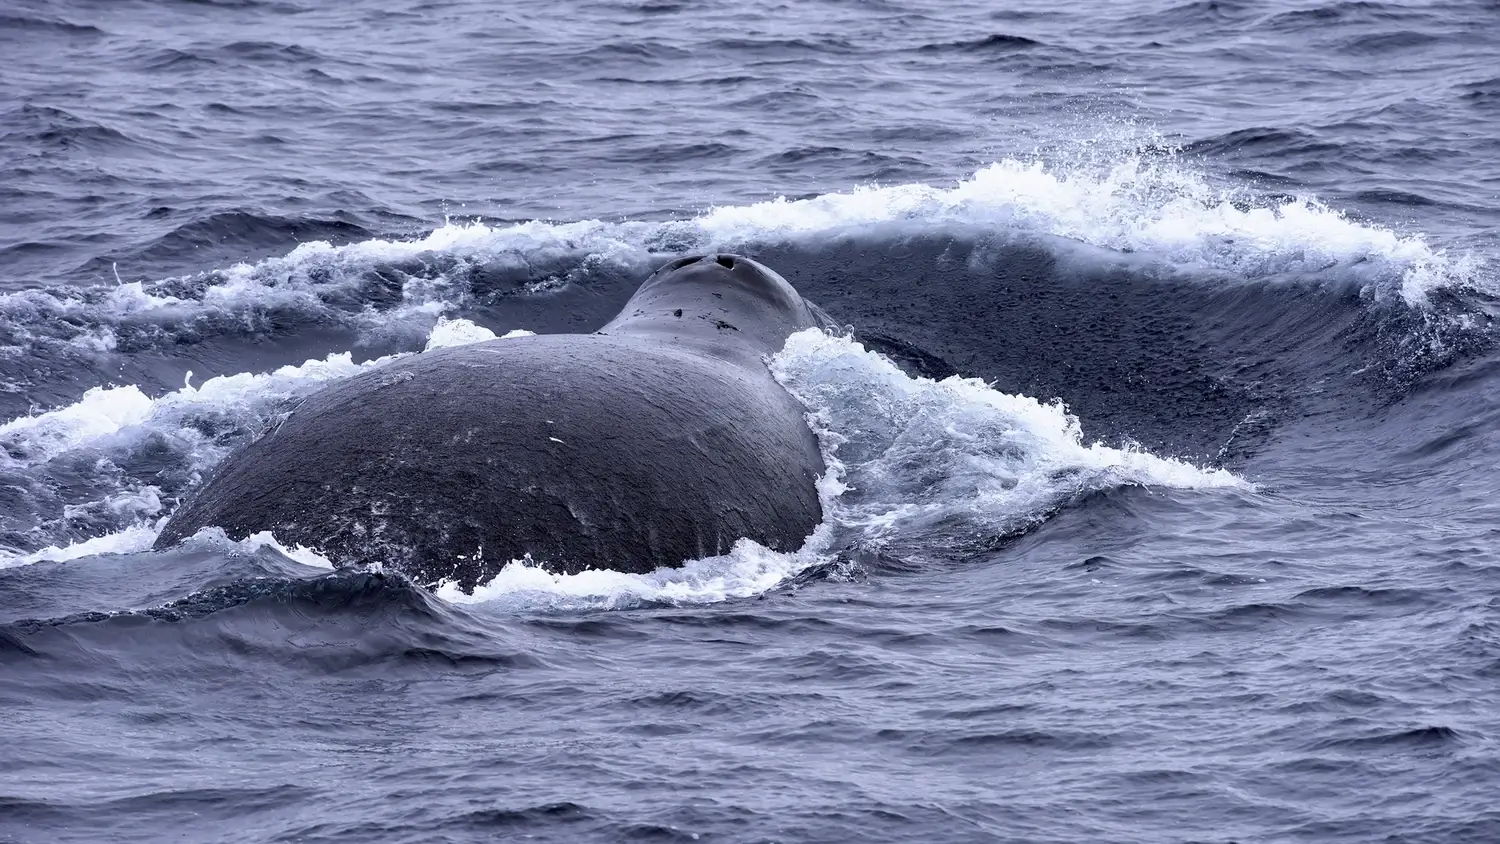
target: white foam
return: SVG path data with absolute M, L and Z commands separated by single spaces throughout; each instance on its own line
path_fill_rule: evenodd
M 838 465 L 846 490 L 834 503 L 827 517 L 865 545 L 894 545 L 920 553 L 1014 533 L 1036 524 L 1068 500 L 1087 492 L 1131 484 L 1187 489 L 1246 488 L 1250 485 L 1227 471 L 1201 468 L 1137 450 L 1084 443 L 1079 422 L 1060 404 L 999 392 L 980 380 L 956 376 L 940 381 L 909 377 L 889 361 L 848 338 L 808 330 L 794 335 L 771 363 L 774 376 L 805 405 L 831 465 Z
M 158 515 L 164 510 L 164 504 L 159 487 L 152 485 L 137 486 L 127 484 L 102 499 L 78 504 L 68 504 L 64 506 L 64 519 L 71 519 L 86 515 L 92 511 L 102 511 L 112 514 L 118 519 L 128 518 L 133 522 L 140 522 Z M 95 467 L 101 474 L 115 468 L 106 460 L 101 460 Z
M 863 188 L 794 201 L 782 199 L 746 206 L 715 208 L 694 222 L 715 243 L 808 237 L 825 232 L 902 222 L 927 226 L 949 224 L 1069 238 L 1099 247 L 1147 254 L 1167 262 L 1257 278 L 1279 274 L 1321 271 L 1372 261 L 1379 262 L 1408 304 L 1420 305 L 1435 286 L 1476 283 L 1477 262 L 1466 256 L 1451 258 L 1418 235 L 1405 235 L 1377 225 L 1358 222 L 1310 197 L 1267 205 L 1246 204 L 1245 191 L 1214 186 L 1206 177 L 1174 160 L 1152 160 L 1128 153 L 1107 163 L 1062 170 L 1039 160 L 1007 159 L 991 164 L 950 188 L 918 184 Z
M 535 336 L 535 332 L 523 329 L 513 329 L 498 337 L 494 332 L 465 319 L 441 317 L 429 334 L 424 351 L 428 351 L 439 348 L 460 346 L 497 339 L 512 339 L 522 337 Z
M 553 574 L 527 560 L 509 562 L 496 576 L 467 593 L 451 582 L 442 583 L 434 592 L 445 601 L 466 604 L 482 604 L 505 610 L 621 609 L 646 603 L 703 604 L 762 594 L 822 559 L 812 541 L 798 553 L 778 553 L 743 538 L 725 555 L 692 561 L 679 568 L 662 568 L 647 574 L 631 574 L 610 570 L 589 570 L 575 574 Z
M 457 319 L 441 318 L 430 332 L 424 350 L 429 351 L 437 348 L 454 347 L 496 339 L 495 333 L 466 319 Z
M 88 390 L 78 402 L 52 411 L 9 421 L 0 426 L 0 441 L 12 452 L 21 452 L 27 462 L 40 462 L 86 443 L 110 436 L 125 428 L 142 424 L 152 413 L 153 401 L 135 385 L 114 388 L 96 387 Z
M 1377 264 L 1360 270 L 1373 283 L 1384 282 L 1414 306 L 1422 304 L 1433 287 L 1477 284 L 1478 263 L 1469 255 L 1450 256 L 1421 236 L 1357 221 L 1311 197 L 1264 204 L 1241 188 L 1218 186 L 1203 173 L 1174 158 L 1149 158 L 1133 152 L 1097 153 L 1088 160 L 1053 164 L 1041 159 L 1002 159 L 951 186 L 912 184 L 861 187 L 800 200 L 777 199 L 748 205 L 715 207 L 694 218 L 656 223 L 585 221 L 553 224 L 537 222 L 491 227 L 478 223 L 447 224 L 421 241 L 398 245 L 378 241 L 342 248 L 362 256 L 394 257 L 427 248 L 450 249 L 470 259 L 516 254 L 552 257 L 569 253 L 597 259 L 640 259 L 659 242 L 700 250 L 733 248 L 751 242 L 815 239 L 829 234 L 896 224 L 918 230 L 953 226 L 1067 238 L 1104 248 L 1144 254 L 1166 262 L 1252 278 Z
M 212 378 L 195 387 L 191 383 L 191 372 L 184 387 L 152 399 L 134 385 L 110 388 L 92 388 L 77 403 L 0 425 L 0 445 L 20 458 L 11 458 L 12 464 L 38 465 L 68 451 L 90 448 L 106 448 L 132 436 L 157 433 L 200 449 L 199 468 L 207 469 L 221 456 L 224 449 L 205 439 L 199 430 L 200 423 L 212 420 L 240 426 L 256 426 L 285 401 L 304 395 L 327 382 L 341 379 L 404 356 L 395 355 L 356 364 L 348 351 L 263 373 L 243 373 Z
M 51 546 L 34 552 L 14 555 L 0 554 L 0 568 L 4 568 L 47 561 L 64 562 L 82 558 L 143 552 L 150 549 L 159 532 L 155 526 L 137 524 L 117 532 L 76 542 L 65 546 Z
M 62 546 L 53 546 L 30 553 L 8 556 L 0 555 L 0 568 L 47 561 L 63 562 L 100 556 L 138 553 L 150 550 L 165 523 L 164 517 L 152 523 L 140 522 L 119 531 Z M 306 566 L 331 570 L 335 566 L 316 550 L 299 545 L 287 545 L 276 538 L 271 531 L 262 531 L 240 540 L 232 540 L 218 527 L 209 527 L 201 530 L 185 541 L 186 546 L 209 546 L 222 551 L 239 554 L 254 554 L 264 549 L 270 549 L 290 560 Z
M 1247 486 L 1229 472 L 1203 469 L 1136 450 L 1084 444 L 1078 422 L 1059 405 L 1001 393 L 975 379 L 951 378 L 938 382 L 911 376 L 849 339 L 808 330 L 793 336 L 771 363 L 773 374 L 806 405 L 830 470 L 818 483 L 826 519 L 797 553 L 777 553 L 744 539 L 725 555 L 640 575 L 605 570 L 558 576 L 526 561 L 514 561 L 468 595 L 449 582 L 436 591 L 445 600 L 520 608 L 615 608 L 654 602 L 707 603 L 760 594 L 828 558 L 833 541 L 923 547 L 966 537 L 1023 530 L 1080 492 L 1128 484 L 1200 489 Z M 36 459 L 70 448 L 94 447 L 137 431 L 171 435 L 190 441 L 190 457 L 207 470 L 221 457 L 225 447 L 202 440 L 194 423 L 218 415 L 245 424 L 263 417 L 288 398 L 387 361 L 354 364 L 346 352 L 268 373 L 222 376 L 151 399 L 132 387 L 93 392 L 77 404 L 0 427 Z M 142 522 L 107 536 L 0 560 L 1 566 L 147 550 L 155 538 L 160 521 Z M 267 532 L 236 543 L 211 529 L 192 539 L 246 554 L 269 547 L 297 562 L 327 568 L 331 564 L 313 549 L 286 546 Z M 100 503 L 101 507 L 142 518 L 161 506 L 156 489 L 131 487 Z M 494 334 L 469 322 L 443 321 L 432 332 L 431 348 L 493 338 Z

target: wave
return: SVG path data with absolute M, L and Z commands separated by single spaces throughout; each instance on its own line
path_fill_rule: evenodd
M 927 44 L 916 49 L 920 53 L 936 53 L 953 50 L 963 52 L 981 52 L 1023 50 L 1043 46 L 1043 42 L 1027 37 L 1001 33 L 997 33 L 978 39 L 938 44 Z
M 282 244 L 312 240 L 348 242 L 370 238 L 373 232 L 337 215 L 328 218 L 308 217 L 294 217 L 237 211 L 222 211 L 202 214 L 177 226 L 132 254 L 133 260 L 151 262 L 186 255 L 199 250 L 254 250 L 265 244 Z M 165 206 L 159 206 L 148 214 L 153 218 L 171 218 L 184 213 Z
M 1176 158 L 1135 154 L 1116 159 L 1059 164 L 1013 158 L 995 162 L 950 187 L 915 184 L 863 187 L 840 193 L 714 208 L 692 218 L 661 221 L 449 222 L 420 238 L 394 240 L 375 238 L 340 246 L 308 241 L 284 256 L 187 277 L 94 286 L 33 289 L 0 296 L 0 344 L 21 357 L 39 345 L 64 343 L 103 353 L 135 351 L 195 342 L 223 334 L 275 333 L 278 312 L 375 333 L 421 314 L 458 313 L 511 296 L 588 283 L 608 264 L 634 278 L 660 253 L 753 247 L 758 244 L 812 240 L 881 227 L 908 233 L 958 228 L 1015 236 L 1055 237 L 1149 258 L 1160 265 L 1223 275 L 1220 283 L 1345 272 L 1377 298 L 1395 297 L 1420 308 L 1434 289 L 1479 285 L 1483 267 L 1470 255 L 1450 255 L 1419 236 L 1352 219 L 1312 198 L 1259 198 L 1246 188 L 1224 188 Z
M 1271 30 L 1299 31 L 1313 27 L 1327 27 L 1336 23 L 1349 24 L 1377 24 L 1397 22 L 1410 26 L 1429 17 L 1430 13 L 1425 10 L 1408 8 L 1393 4 L 1360 0 L 1342 0 L 1305 9 L 1277 13 L 1266 19 L 1265 24 Z
M 214 640 L 231 637 L 238 660 L 307 668 L 316 674 L 369 667 L 385 670 L 427 670 L 435 664 L 447 668 L 469 665 L 482 669 L 535 663 L 525 652 L 499 650 L 492 632 L 480 629 L 462 608 L 443 602 L 399 576 L 371 570 L 310 572 L 272 563 L 267 574 L 231 577 L 179 597 L 137 608 L 77 610 L 75 599 L 43 603 L 39 616 L 0 620 L 0 662 L 18 671 L 41 660 L 88 658 L 102 650 L 112 650 L 128 664 L 131 681 L 173 683 L 185 675 L 223 669 L 221 655 L 202 663 L 204 631 Z M 138 561 L 148 576 L 157 577 L 183 556 L 179 553 Z M 217 553 L 237 557 L 257 553 L 232 546 Z M 129 584 L 101 580 L 94 588 L 104 590 Z M 32 584 L 46 589 L 57 581 L 43 577 Z M 115 571 L 114 578 L 127 578 L 131 572 Z M 305 626 L 309 618 L 319 619 L 314 629 Z M 288 628 L 301 632 L 288 640 Z M 117 598 L 112 590 L 99 597 Z
M 73 37 L 83 36 L 93 38 L 105 35 L 104 31 L 90 24 L 77 24 L 59 17 L 44 16 L 23 12 L 2 12 L 0 16 L 0 28 L 10 32 L 26 32 L 56 34 Z
M 742 539 L 725 555 L 689 561 L 680 568 L 662 568 L 646 574 L 630 574 L 612 570 L 589 570 L 574 574 L 555 574 L 526 560 L 512 561 L 489 580 L 466 592 L 451 582 L 440 584 L 434 594 L 450 603 L 481 606 L 505 612 L 612 610 L 658 605 L 706 604 L 759 595 L 781 586 L 809 569 L 834 562 L 833 557 L 825 553 L 826 539 L 818 533 L 801 550 L 790 553 L 774 552 L 750 540 Z
M 34 105 L 26 103 L 5 113 L 5 129 L 0 132 L 0 139 L 8 141 L 20 141 L 50 149 L 78 147 L 93 151 L 101 151 L 141 145 L 139 141 L 127 135 L 122 131 L 92 119 L 86 118 L 56 107 Z

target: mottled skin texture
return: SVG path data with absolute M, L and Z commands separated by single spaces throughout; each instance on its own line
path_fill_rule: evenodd
M 305 399 L 283 423 L 226 460 L 208 482 L 173 515 L 156 544 L 163 548 L 211 525 L 234 537 L 271 529 L 281 541 L 317 548 L 339 565 L 380 562 L 430 586 L 446 579 L 471 589 L 523 554 L 559 573 L 595 568 L 643 572 L 726 551 L 742 536 L 782 551 L 797 549 L 822 518 L 814 483 L 825 468 L 800 404 L 774 381 L 763 362 L 795 331 L 823 325 L 823 316 L 773 271 L 742 257 L 710 256 L 671 262 L 646 281 L 618 316 L 596 334 L 514 338 L 424 353 L 339 382 Z

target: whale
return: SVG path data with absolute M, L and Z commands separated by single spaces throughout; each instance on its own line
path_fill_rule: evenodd
M 518 559 L 560 575 L 596 569 L 640 574 L 726 553 L 743 538 L 784 553 L 799 549 L 823 519 L 817 484 L 827 467 L 802 405 L 773 378 L 766 362 L 794 332 L 834 328 L 829 318 L 772 269 L 738 254 L 682 256 L 651 274 L 614 318 L 595 332 L 514 337 L 428 351 L 379 366 L 311 393 L 260 435 L 227 457 L 167 520 L 154 545 L 164 550 L 208 527 L 222 529 L 232 540 L 269 530 L 281 543 L 315 549 L 337 566 L 380 565 L 431 589 L 450 582 L 469 592 Z

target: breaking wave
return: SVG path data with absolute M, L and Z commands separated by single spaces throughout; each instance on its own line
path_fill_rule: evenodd
M 539 293 L 587 280 L 608 266 L 637 272 L 659 253 L 734 248 L 886 227 L 913 233 L 959 227 L 1008 235 L 1058 237 L 1112 250 L 1142 254 L 1163 265 L 1249 280 L 1346 271 L 1376 297 L 1395 297 L 1420 308 L 1434 289 L 1481 285 L 1482 267 L 1469 255 L 1451 255 L 1421 237 L 1353 219 L 1313 198 L 1258 197 L 1243 187 L 1222 187 L 1176 158 L 1132 154 L 1086 166 L 1014 159 L 999 160 L 949 187 L 915 184 L 864 187 L 808 198 L 712 208 L 697 216 L 679 220 L 491 223 L 453 220 L 423 236 L 407 239 L 372 239 L 341 246 L 309 241 L 280 257 L 182 278 L 28 290 L 0 296 L 0 350 L 13 357 L 38 347 L 63 345 L 88 354 L 126 353 L 222 334 L 276 333 L 290 323 L 336 325 L 367 334 L 414 322 L 430 326 L 440 314 L 456 313 L 520 293 Z

